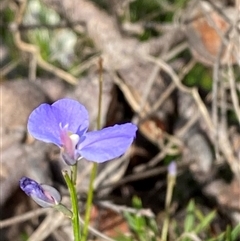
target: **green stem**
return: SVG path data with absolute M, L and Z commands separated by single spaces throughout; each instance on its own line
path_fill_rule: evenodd
M 63 176 L 65 180 L 69 190 L 72 206 L 72 212 L 73 214 L 71 220 L 72 220 L 72 224 L 74 237 L 74 241 L 81 241 L 80 228 L 79 222 L 79 218 L 78 203 L 76 190 L 75 186 L 73 182 L 70 178 L 67 172 L 68 171 L 63 171 Z
M 90 218 L 91 209 L 92 205 L 93 196 L 94 186 L 94 182 L 97 172 L 97 167 L 98 167 L 97 163 L 94 163 L 93 166 L 91 173 L 90 180 L 88 195 L 87 200 L 86 209 L 85 218 L 85 222 L 83 230 L 83 240 L 81 241 L 86 241 L 87 239 L 88 233 L 88 229 Z
M 77 166 L 78 162 L 76 162 L 76 164 L 72 166 L 71 167 L 71 180 L 74 185 L 76 185 L 77 175 Z
M 167 195 L 166 196 L 165 202 L 166 216 L 164 220 L 163 226 L 162 230 L 161 241 L 166 241 L 167 239 L 169 223 L 170 223 L 170 208 L 172 197 L 173 192 L 175 184 L 176 178 L 176 176 L 168 175 Z
M 94 181 L 97 174 L 97 170 L 98 164 L 94 162 L 93 167 L 91 173 L 89 187 L 88 195 L 87 200 L 85 218 L 85 222 L 83 230 L 83 240 L 81 241 L 85 241 L 87 240 L 88 232 L 88 228 L 90 220 L 90 216 L 92 204 L 94 188 Z M 102 66 L 103 61 L 101 57 L 99 60 L 99 86 L 98 111 L 97 124 L 97 128 L 98 130 L 101 129 L 101 116 L 102 98 L 102 92 L 103 80 L 102 76 L 103 70 L 103 64 Z
M 103 61 L 101 57 L 99 60 L 99 87 L 98 104 L 98 109 L 97 124 L 97 128 L 98 130 L 101 129 L 101 117 L 102 101 L 102 96 L 103 84 L 103 80 L 102 76 L 103 68 L 102 63 Z

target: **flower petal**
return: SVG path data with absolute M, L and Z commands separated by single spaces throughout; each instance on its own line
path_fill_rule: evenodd
M 128 124 L 116 125 L 112 127 L 105 128 L 99 131 L 95 131 L 86 133 L 82 138 L 82 142 L 80 141 L 78 148 L 80 155 L 90 161 L 94 161 L 99 163 L 107 161 L 118 157 L 123 154 L 132 143 L 137 131 L 137 126 L 130 123 L 126 123 Z
M 33 135 L 37 139 L 49 143 L 53 143 L 61 147 L 61 141 L 60 134 L 62 130 L 60 129 L 67 127 L 67 130 L 75 134 L 76 133 L 80 135 L 84 134 L 88 128 L 89 122 L 88 117 L 88 113 L 84 106 L 78 102 L 74 100 L 68 99 L 62 99 L 57 101 L 51 105 L 43 104 L 36 108 L 30 115 L 28 121 L 28 129 L 31 135 Z
M 35 138 L 39 140 L 43 141 L 47 143 L 53 143 L 59 146 L 61 145 L 60 132 L 60 128 L 58 120 L 56 118 L 55 114 L 52 109 L 52 107 L 48 104 L 42 104 L 34 110 L 30 115 L 28 121 L 27 127 L 30 134 Z
M 88 113 L 85 107 L 77 101 L 72 99 L 64 98 L 66 99 L 61 99 L 57 101 L 52 104 L 52 107 L 54 107 L 54 111 L 57 115 L 58 120 L 62 123 L 62 128 L 66 125 L 68 125 L 67 129 L 73 133 L 73 134 L 77 134 L 80 136 L 84 134 L 88 128 L 89 124 L 89 118 Z

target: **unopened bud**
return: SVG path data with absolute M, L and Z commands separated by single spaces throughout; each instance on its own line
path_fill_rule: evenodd
M 27 177 L 22 177 L 20 180 L 20 188 L 38 204 L 43 207 L 53 207 L 57 205 L 61 202 L 61 196 L 59 192 L 53 187 L 48 185 L 40 184 L 33 180 Z

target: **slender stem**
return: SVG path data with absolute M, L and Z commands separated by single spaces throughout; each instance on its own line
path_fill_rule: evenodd
M 77 197 L 76 189 L 74 184 L 70 178 L 67 172 L 68 171 L 63 171 L 63 176 L 65 180 L 68 187 L 71 199 L 72 206 L 72 210 L 73 214 L 71 220 L 72 220 L 72 224 L 74 237 L 74 241 L 81 241 L 80 229 L 79 220 L 78 202 Z
M 83 240 L 81 241 L 86 241 L 87 239 L 88 233 L 88 229 L 90 218 L 91 209 L 92 205 L 93 196 L 94 186 L 94 182 L 96 175 L 97 171 L 97 167 L 98 167 L 97 163 L 94 163 L 93 166 L 91 173 L 90 180 L 89 189 L 88 193 L 86 209 L 85 218 L 85 223 L 83 229 Z
M 101 129 L 101 118 L 102 102 L 102 98 L 103 84 L 103 80 L 102 76 L 103 70 L 103 61 L 101 57 L 99 60 L 99 88 L 98 105 L 98 109 L 97 124 L 97 128 L 98 130 Z
M 168 175 L 167 195 L 166 196 L 165 202 L 166 216 L 164 220 L 163 226 L 162 230 L 161 241 L 166 241 L 167 239 L 168 230 L 170 219 L 170 207 L 172 198 L 173 190 L 175 185 L 176 177 L 175 175 Z
M 76 164 L 72 166 L 71 167 L 71 180 L 74 185 L 76 185 L 77 175 L 77 166 L 78 162 L 76 162 Z
M 91 173 L 87 201 L 85 217 L 85 222 L 83 230 L 83 240 L 81 241 L 85 241 L 87 240 L 88 232 L 88 228 L 90 219 L 90 215 L 91 211 L 93 197 L 94 187 L 94 182 L 97 172 L 98 163 L 94 163 L 93 166 Z M 102 76 L 103 70 L 103 64 L 102 66 L 103 61 L 101 57 L 99 60 L 99 89 L 98 108 L 97 129 L 101 129 L 101 114 L 102 98 L 103 80 Z

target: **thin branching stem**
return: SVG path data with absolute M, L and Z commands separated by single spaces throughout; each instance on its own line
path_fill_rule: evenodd
M 85 224 L 83 230 L 83 240 L 81 241 L 86 241 L 87 239 L 88 233 L 88 229 L 90 218 L 90 213 L 92 205 L 93 196 L 94 188 L 94 181 L 96 177 L 98 165 L 97 163 L 94 163 L 93 166 L 91 173 L 89 187 L 87 202 L 86 208 L 85 219 Z M 101 129 L 101 114 L 102 98 L 103 80 L 102 76 L 103 68 L 102 63 L 103 61 L 101 57 L 99 60 L 99 90 L 98 109 L 97 128 L 97 129 Z

